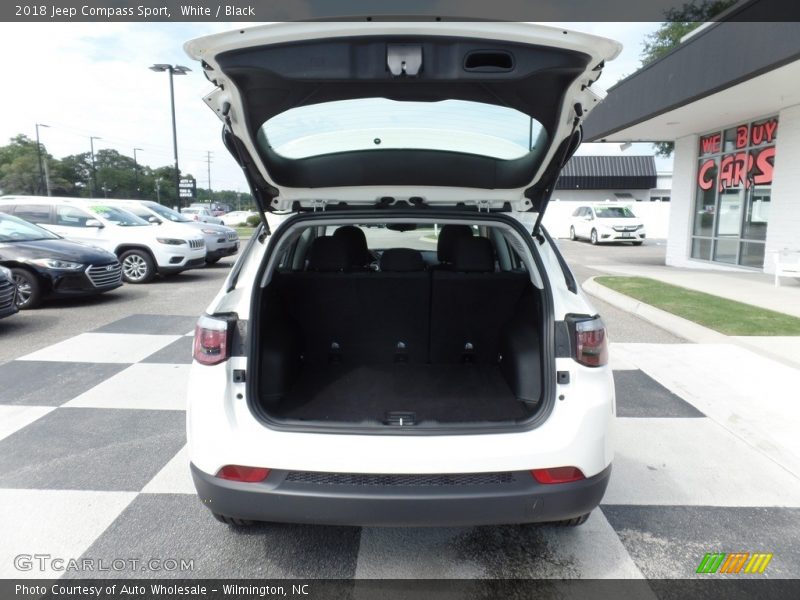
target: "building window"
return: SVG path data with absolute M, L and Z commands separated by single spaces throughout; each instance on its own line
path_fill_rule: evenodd
M 691 250 L 691 258 L 758 268 L 763 267 L 764 255 L 778 123 L 777 116 L 710 133 L 700 138 Z

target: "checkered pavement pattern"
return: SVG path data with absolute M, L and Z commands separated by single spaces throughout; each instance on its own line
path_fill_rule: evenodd
M 775 555 L 765 575 L 772 577 L 797 577 L 800 570 L 800 456 L 795 442 L 800 415 L 796 393 L 800 372 L 735 346 L 719 345 L 621 343 L 612 346 L 612 362 L 617 388 L 616 453 L 611 482 L 601 507 L 580 528 L 514 526 L 463 528 L 363 528 L 273 524 L 240 531 L 216 522 L 194 494 L 185 446 L 184 405 L 195 317 L 168 315 L 133 315 L 0 365 L 0 577 L 92 577 L 93 573 L 18 572 L 12 563 L 15 555 L 42 553 L 61 558 L 126 559 L 170 558 L 194 560 L 192 572 L 104 572 L 93 576 L 140 577 L 493 578 L 692 578 L 705 552 L 765 551 Z M 753 369 L 770 382 L 767 389 L 753 377 Z

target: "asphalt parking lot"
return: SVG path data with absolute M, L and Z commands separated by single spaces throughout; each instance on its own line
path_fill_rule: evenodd
M 145 286 L 127 286 L 97 299 L 54 303 L 0 322 L 0 549 L 0 577 L 78 577 L 551 578 L 691 578 L 706 552 L 768 552 L 774 555 L 763 577 L 796 577 L 800 569 L 800 479 L 780 454 L 780 435 L 794 435 L 790 423 L 781 432 L 765 431 L 768 421 L 741 419 L 764 388 L 753 373 L 770 382 L 770 394 L 792 393 L 798 372 L 737 347 L 689 344 L 630 315 L 596 302 L 611 331 L 619 417 L 615 429 L 616 456 L 612 481 L 603 502 L 583 527 L 571 529 L 537 526 L 418 529 L 266 525 L 241 531 L 217 523 L 194 495 L 185 455 L 184 398 L 193 323 L 218 289 L 233 260 L 225 259 L 213 268 L 186 273 Z M 652 240 L 639 249 L 625 246 L 598 247 L 562 240 L 560 245 L 580 280 L 598 273 L 591 265 L 631 260 L 662 261 L 664 248 Z M 66 559 L 126 560 L 126 569 L 67 573 L 53 568 L 19 571 L 14 556 L 39 553 Z M 191 560 L 191 567 L 173 570 L 133 568 L 130 559 Z

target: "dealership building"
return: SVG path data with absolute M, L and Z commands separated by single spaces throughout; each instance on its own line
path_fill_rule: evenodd
M 774 256 L 782 250 L 800 251 L 800 23 L 748 22 L 746 11 L 757 9 L 758 1 L 740 8 L 736 21 L 708 22 L 687 36 L 677 48 L 610 88 L 607 99 L 590 114 L 584 128 L 584 141 L 620 143 L 670 141 L 675 143 L 666 261 L 669 266 L 774 271 Z

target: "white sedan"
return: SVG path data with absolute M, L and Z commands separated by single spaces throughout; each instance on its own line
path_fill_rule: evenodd
M 233 227 L 245 224 L 249 216 L 258 216 L 256 212 L 250 211 L 235 211 L 224 214 L 220 218 L 225 226 Z
M 206 223 L 211 223 L 219 225 L 223 225 L 225 224 L 221 218 L 213 216 L 209 209 L 201 207 L 189 207 L 181 209 L 181 213 L 193 220 Z

